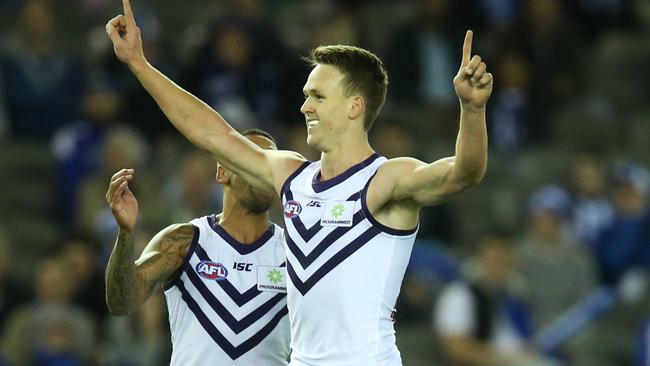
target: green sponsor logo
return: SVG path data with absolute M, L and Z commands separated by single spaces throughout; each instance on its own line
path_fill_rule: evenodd
M 345 212 L 345 208 L 344 205 L 340 204 L 337 204 L 332 208 L 331 213 L 332 217 L 337 218 L 338 218 Z
M 272 270 L 268 271 L 267 276 L 268 280 L 272 283 L 275 284 L 279 284 L 282 280 L 283 276 L 281 272 L 274 268 Z

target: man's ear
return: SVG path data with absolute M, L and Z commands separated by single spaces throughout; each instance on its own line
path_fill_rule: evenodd
M 363 97 L 359 95 L 353 97 L 352 103 L 348 117 L 350 119 L 356 119 L 361 117 L 365 112 L 366 104 L 365 106 L 365 101 Z
M 216 176 L 217 182 L 224 186 L 229 184 L 230 177 L 227 170 L 220 164 L 218 164 L 217 167 L 217 171 Z

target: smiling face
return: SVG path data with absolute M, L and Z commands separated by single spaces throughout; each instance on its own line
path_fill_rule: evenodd
M 350 119 L 355 97 L 354 95 L 346 96 L 343 84 L 344 76 L 335 66 L 318 64 L 311 72 L 303 89 L 305 100 L 300 110 L 305 117 L 307 128 L 307 141 L 308 145 L 321 151 L 327 151 L 336 146 L 337 139 L 344 135 L 347 129 L 351 126 Z

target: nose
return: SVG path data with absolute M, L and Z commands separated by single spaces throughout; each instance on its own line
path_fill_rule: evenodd
M 302 105 L 300 109 L 300 110 L 302 114 L 306 114 L 312 112 L 313 112 L 313 108 L 309 103 L 309 98 L 307 98 Z

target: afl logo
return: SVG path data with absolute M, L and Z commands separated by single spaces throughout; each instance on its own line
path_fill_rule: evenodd
M 220 263 L 216 263 L 209 261 L 202 261 L 196 265 L 196 272 L 203 277 L 211 280 L 220 281 L 226 279 L 228 272 L 226 268 Z
M 302 208 L 299 202 L 291 200 L 286 203 L 284 207 L 284 216 L 289 219 L 292 219 L 300 214 Z

